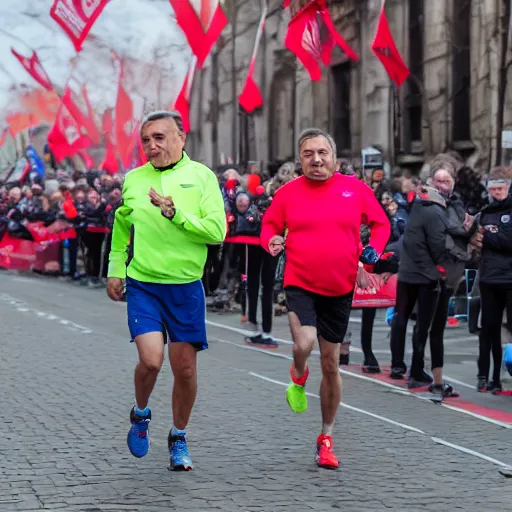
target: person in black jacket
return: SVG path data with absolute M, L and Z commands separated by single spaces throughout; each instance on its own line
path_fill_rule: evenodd
M 512 198 L 509 194 L 511 181 L 503 168 L 497 168 L 492 170 L 489 176 L 487 188 L 490 196 L 490 204 L 484 208 L 477 219 L 478 229 L 472 240 L 472 244 L 481 249 L 481 256 L 479 269 L 480 275 L 481 322 L 482 328 L 479 335 L 478 381 L 477 391 L 502 391 L 500 375 L 502 361 L 501 328 L 504 309 L 507 313 L 507 330 L 512 333 Z M 490 367 L 490 356 L 491 352 L 494 361 L 492 382 L 488 382 Z
M 475 230 L 469 226 L 469 217 L 466 213 L 462 202 L 454 190 L 456 174 L 455 169 L 449 160 L 440 155 L 431 162 L 431 171 L 432 185 L 442 196 L 446 201 L 446 228 L 447 232 L 446 243 L 447 254 L 445 262 L 446 278 L 439 281 L 439 296 L 429 332 L 431 346 L 438 347 L 438 351 L 444 353 L 444 333 L 447 321 L 449 302 L 459 281 L 464 276 L 465 264 L 468 259 L 468 245 Z M 411 377 L 408 383 L 409 388 L 422 387 L 431 377 L 425 374 L 425 379 L 417 382 Z M 437 361 L 440 366 L 435 367 L 434 373 L 441 373 L 443 359 L 441 355 Z M 418 335 L 418 326 L 416 323 L 413 335 L 413 347 L 415 344 L 414 338 Z M 442 382 L 441 375 L 437 381 Z
M 419 193 L 410 213 L 400 252 L 396 307 L 391 329 L 391 350 L 392 354 L 391 377 L 395 379 L 403 379 L 407 369 L 404 358 L 407 324 L 417 301 L 416 334 L 413 339 L 413 354 L 409 377 L 413 381 L 428 384 L 433 380 L 424 370 L 424 351 L 430 328 L 436 309 L 441 288 L 440 281 L 444 278 L 447 255 L 446 244 L 447 236 L 446 201 L 434 188 L 424 187 Z M 435 339 L 431 338 L 431 354 L 434 382 L 429 389 L 435 393 L 452 394 L 453 388 L 442 381 L 443 345 L 435 343 Z

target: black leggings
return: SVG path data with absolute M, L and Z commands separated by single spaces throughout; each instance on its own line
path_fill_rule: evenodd
M 432 321 L 429 335 L 430 339 L 431 361 L 431 369 L 444 367 L 444 333 L 448 316 L 449 301 L 455 289 L 446 287 L 445 283 L 441 280 L 439 296 L 436 309 Z M 420 343 L 414 340 L 418 335 L 418 324 L 416 323 L 414 327 L 413 336 L 413 347 Z
M 416 334 L 413 338 L 413 354 L 410 374 L 412 378 L 421 379 L 424 366 L 424 352 L 428 336 L 437 306 L 438 299 L 440 292 L 440 287 L 438 281 L 433 281 L 428 284 L 412 284 L 398 281 L 396 307 L 391 329 L 391 338 L 392 368 L 406 368 L 404 360 L 405 346 L 408 321 L 417 302 Z M 431 352 L 432 362 L 442 360 L 442 354 L 443 346 L 432 345 L 431 338 Z
M 507 328 L 511 333 L 512 319 L 512 284 L 490 284 L 480 282 L 481 319 L 482 327 L 479 336 L 478 376 L 483 377 L 487 379 L 490 371 L 490 355 L 492 351 L 493 363 L 493 380 L 497 382 L 500 381 L 500 376 L 502 361 L 501 329 L 504 309 L 506 309 L 507 319 Z
M 261 302 L 262 312 L 262 329 L 264 333 L 270 333 L 272 328 L 273 308 L 273 291 L 275 275 L 278 258 L 272 256 L 259 245 L 247 245 L 248 253 L 248 267 L 247 276 L 248 298 L 248 321 L 255 324 L 257 323 L 257 312 L 260 283 L 262 288 Z

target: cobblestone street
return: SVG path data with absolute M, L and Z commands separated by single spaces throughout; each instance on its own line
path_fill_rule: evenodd
M 465 402 L 474 404 L 473 415 L 455 407 L 442 407 L 360 375 L 353 366 L 343 369 L 345 407 L 340 409 L 334 435 L 335 451 L 342 463 L 338 471 L 319 470 L 314 462 L 314 446 L 321 424 L 318 394 L 320 370 L 317 355 L 311 358 L 310 407 L 304 415 L 294 415 L 285 403 L 284 388 L 288 381 L 291 346 L 283 342 L 277 351 L 268 354 L 244 345 L 239 318 L 209 314 L 210 349 L 199 355 L 199 393 L 188 431 L 189 447 L 196 469 L 189 473 L 169 473 L 166 440 L 171 421 L 170 403 L 172 375 L 166 361 L 150 403 L 152 407 L 152 445 L 149 455 L 139 460 L 130 456 L 126 444 L 129 411 L 133 404 L 133 370 L 137 350 L 129 342 L 124 304 L 110 303 L 103 290 L 90 290 L 57 280 L 0 272 L 0 293 L 2 410 L 4 431 L 0 441 L 0 511 L 155 511 L 170 510 L 275 511 L 342 510 L 348 512 L 389 510 L 398 512 L 435 511 L 511 511 L 512 482 L 499 472 L 511 462 L 512 404 L 510 397 L 480 396 L 473 390 L 477 344 L 462 327 L 448 333 L 446 374 L 463 383 L 457 386 Z M 379 319 L 374 333 L 377 356 L 383 365 L 389 362 L 387 330 Z M 276 318 L 276 337 L 289 341 L 285 318 Z M 357 312 L 353 318 L 354 349 L 359 348 Z M 352 362 L 360 363 L 360 353 L 353 349 Z

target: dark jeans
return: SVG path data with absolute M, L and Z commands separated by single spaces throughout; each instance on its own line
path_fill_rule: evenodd
M 512 284 L 490 284 L 480 282 L 481 319 L 482 327 L 479 336 L 478 376 L 488 378 L 490 367 L 490 355 L 492 352 L 493 362 L 493 381 L 500 381 L 500 376 L 502 361 L 501 329 L 504 310 L 506 309 L 507 319 L 507 328 L 511 333 L 512 317 Z
M 375 319 L 377 310 L 376 308 L 362 308 L 361 340 L 361 346 L 365 359 L 368 359 L 372 354 L 372 336 L 374 324 Z
M 440 283 L 440 290 L 436 309 L 432 321 L 429 335 L 430 339 L 431 365 L 432 370 L 436 368 L 442 368 L 444 365 L 444 333 L 448 316 L 449 301 L 454 292 L 454 288 L 448 288 L 442 280 Z M 416 323 L 414 327 L 413 336 L 413 347 L 418 346 L 418 351 L 420 351 L 419 342 L 414 340 L 418 337 L 418 324 Z M 421 364 L 421 369 L 417 368 L 420 375 L 423 369 L 424 364 Z M 423 354 L 425 348 L 423 345 Z
M 416 326 L 417 330 L 416 335 L 413 339 L 413 353 L 410 376 L 414 378 L 421 378 L 424 364 L 424 351 L 429 332 L 436 309 L 440 290 L 438 281 L 433 281 L 428 284 L 415 284 L 398 281 L 395 314 L 392 322 L 390 343 L 392 356 L 392 368 L 406 368 L 404 360 L 407 325 L 416 303 L 418 302 Z
M 260 283 L 262 290 L 261 298 L 262 318 L 262 329 L 264 333 L 270 333 L 272 328 L 273 310 L 273 293 L 274 281 L 278 258 L 272 256 L 259 245 L 247 245 L 248 253 L 248 268 L 247 272 L 248 300 L 248 321 L 255 324 L 257 323 L 257 312 Z

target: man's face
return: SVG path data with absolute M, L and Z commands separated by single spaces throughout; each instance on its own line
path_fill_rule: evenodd
M 445 197 L 450 197 L 453 192 L 455 183 L 454 179 L 448 171 L 441 169 L 434 173 L 432 180 L 433 187 Z
M 142 128 L 141 137 L 145 154 L 154 167 L 165 167 L 180 160 L 185 142 L 185 135 L 179 132 L 176 122 L 171 118 L 166 118 L 147 122 Z
M 336 169 L 336 160 L 332 149 L 326 138 L 322 136 L 317 136 L 303 141 L 300 147 L 300 163 L 305 176 L 310 179 L 317 181 L 324 181 L 332 177 Z
M 501 183 L 497 184 L 491 185 L 488 189 L 489 194 L 497 201 L 502 201 L 507 198 L 509 194 L 510 184 L 508 183 Z

